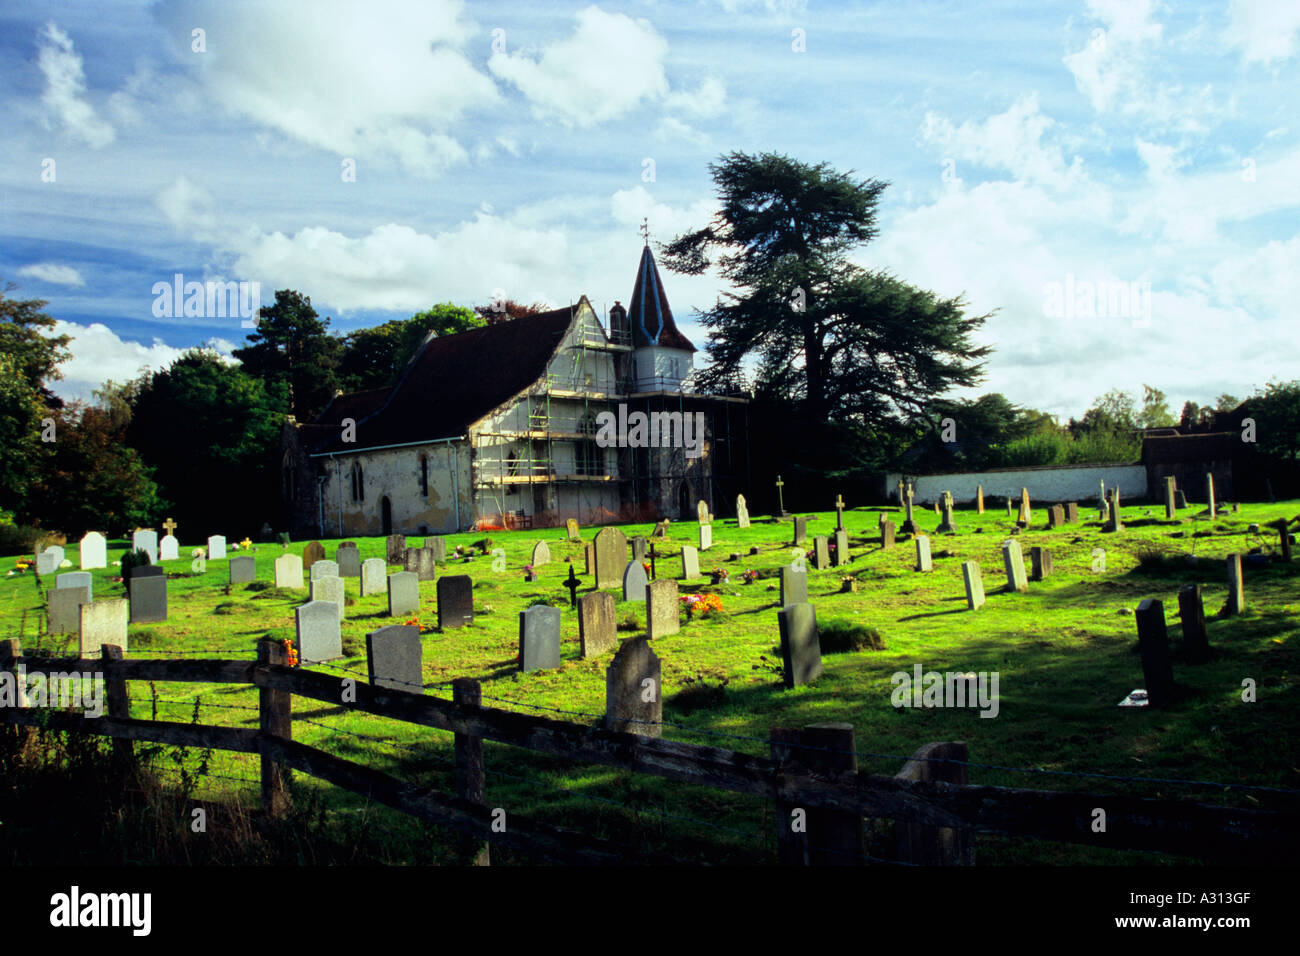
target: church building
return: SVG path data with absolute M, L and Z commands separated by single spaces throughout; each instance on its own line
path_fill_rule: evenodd
M 429 335 L 392 387 L 338 395 L 312 424 L 287 420 L 281 444 L 283 520 L 296 536 L 342 537 L 396 533 L 436 534 L 479 529 L 555 526 L 573 518 L 585 524 L 695 517 L 697 502 L 728 502 L 745 487 L 747 475 L 747 398 L 696 393 L 693 383 L 695 346 L 678 330 L 649 244 L 643 249 L 628 307 L 616 301 L 604 324 L 584 294 L 573 305 L 441 337 Z

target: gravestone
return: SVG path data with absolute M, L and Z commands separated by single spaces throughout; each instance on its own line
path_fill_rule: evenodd
M 1165 477 L 1165 514 L 1166 520 L 1174 520 L 1176 517 L 1176 479 L 1172 476 Z
M 309 579 L 313 581 L 322 577 L 340 577 L 337 563 L 327 559 L 320 559 L 311 565 L 309 575 Z
M 130 623 L 141 623 L 162 622 L 167 620 L 167 580 L 161 569 L 155 566 L 131 568 L 130 575 L 131 579 L 128 591 Z
M 316 562 L 321 561 L 325 559 L 325 551 L 323 545 L 318 541 L 312 541 L 305 546 L 302 558 L 304 570 L 310 572 Z
M 36 563 L 38 575 L 53 575 L 61 565 L 64 558 L 64 549 L 57 546 L 50 546 L 38 554 Z
M 360 596 L 367 596 L 385 593 L 386 583 L 387 568 L 385 559 L 377 558 L 370 558 L 362 561 L 360 576 Z
M 1240 614 L 1245 610 L 1246 604 L 1241 559 L 1241 555 L 1233 553 L 1227 557 L 1228 594 L 1227 614 Z
M 645 570 L 641 563 L 632 560 L 625 567 L 622 582 L 622 600 L 626 602 L 633 601 L 644 602 L 647 579 Z
M 87 592 L 87 601 L 93 600 L 93 579 L 91 573 L 84 571 L 59 573 L 56 578 L 56 589 L 83 587 Z
M 784 683 L 784 687 L 791 688 L 810 683 L 822 674 L 822 664 L 814 606 L 808 603 L 794 603 L 778 611 Z
M 276 588 L 304 588 L 303 571 L 303 562 L 300 557 L 291 553 L 284 553 L 274 561 L 274 582 Z
M 385 540 L 385 560 L 387 565 L 402 564 L 406 547 L 404 534 L 389 534 Z
M 97 601 L 83 604 L 80 608 L 79 632 L 79 656 L 83 659 L 100 659 L 102 645 L 109 644 L 119 646 L 125 654 L 128 649 L 128 625 L 130 610 L 128 598 Z
M 172 535 L 166 535 L 161 540 L 159 544 L 159 561 L 176 560 L 179 558 L 179 547 L 177 538 Z
M 834 562 L 835 566 L 843 566 L 849 564 L 851 560 L 849 550 L 848 533 L 844 530 L 838 530 L 835 534 L 835 555 Z
M 737 528 L 746 528 L 750 527 L 750 518 L 745 497 L 743 494 L 736 497 Z
M 534 568 L 538 568 L 550 562 L 550 554 L 549 547 L 545 541 L 537 541 L 534 545 L 531 553 L 530 564 Z
M 404 570 L 416 573 L 420 581 L 436 580 L 436 554 L 433 549 L 428 547 L 412 548 L 408 547 L 404 553 Z
M 1182 489 L 1176 489 L 1175 494 L 1175 501 L 1177 509 L 1186 509 L 1188 505 L 1185 493 Z
M 680 632 L 680 607 L 678 586 L 675 580 L 665 578 L 649 582 L 645 589 L 645 597 L 647 608 L 647 637 L 652 639 Z
M 1032 507 L 1029 494 L 1026 487 L 1022 487 L 1020 506 L 1020 520 L 1024 521 L 1026 525 L 1032 522 Z
M 542 605 L 535 605 L 519 613 L 519 663 L 521 672 L 529 672 L 541 669 L 554 669 L 560 667 L 561 612 L 559 608 Z
M 711 523 L 711 518 L 707 504 L 701 500 L 697 504 L 697 515 L 698 523 L 702 525 Z
M 1215 496 L 1213 473 L 1206 473 L 1206 480 L 1207 509 L 1209 517 L 1213 519 L 1217 517 L 1217 510 Z
M 1179 592 L 1179 607 L 1183 639 L 1183 652 L 1190 662 L 1197 663 L 1205 661 L 1209 655 L 1208 636 L 1205 623 L 1201 586 L 1195 584 L 1183 586 Z
M 977 485 L 976 506 L 977 510 L 977 514 L 983 514 L 985 510 L 984 499 L 984 495 L 982 485 Z
M 1030 579 L 1036 581 L 1043 581 L 1052 574 L 1052 557 L 1050 549 L 1038 546 L 1030 547 L 1031 567 Z
M 661 662 L 652 650 L 647 637 L 637 637 L 624 642 L 615 655 L 606 673 L 606 708 L 604 728 L 609 731 L 637 734 L 650 737 L 660 737 L 662 730 L 662 711 Z
M 1049 521 L 1048 525 L 1049 529 L 1063 526 L 1065 522 L 1065 510 L 1061 504 L 1054 504 L 1049 509 Z
M 932 564 L 930 540 L 927 535 L 922 534 L 915 537 L 916 558 L 916 562 L 914 570 L 917 572 L 930 572 L 932 569 Z
M 101 533 L 92 531 L 85 534 L 80 541 L 79 550 L 79 565 L 82 570 L 87 570 L 107 567 L 106 539 Z
M 985 597 L 982 579 L 982 574 L 978 562 L 974 560 L 968 560 L 962 563 L 963 582 L 965 589 L 965 594 L 969 610 L 975 611 L 985 604 Z
M 149 556 L 152 563 L 156 564 L 159 558 L 157 541 L 158 537 L 156 531 L 150 530 L 139 530 L 132 533 L 132 551 L 144 550 Z
M 1139 649 L 1149 705 L 1154 708 L 1166 706 L 1172 702 L 1174 684 L 1162 601 L 1152 599 L 1145 599 L 1139 603 L 1135 616 L 1138 629 Z
M 901 529 L 904 533 L 915 535 L 920 533 L 920 527 L 914 519 L 914 489 L 910 484 L 907 488 L 905 498 L 905 506 L 906 514 Z
M 698 579 L 700 575 L 697 549 L 688 545 L 684 545 L 682 549 L 682 580 L 691 580 Z
M 708 550 L 712 545 L 712 526 L 707 524 L 699 526 L 699 550 L 702 551 Z
M 1009 495 L 1006 500 L 1007 516 L 1010 517 L 1014 517 L 1015 515 L 1013 504 L 1013 499 Z
M 237 556 L 230 559 L 228 568 L 230 585 L 248 583 L 256 580 L 256 559 L 251 556 Z
M 884 520 L 880 526 L 881 534 L 881 544 L 882 550 L 890 550 L 894 548 L 896 530 L 892 521 Z
M 1028 586 L 1022 551 L 1018 541 L 1011 539 L 1002 543 L 1002 551 L 1007 582 L 1007 590 L 1019 593 L 1027 593 Z
M 419 578 L 414 572 L 403 571 L 389 574 L 387 580 L 388 614 L 391 618 L 410 614 L 419 615 Z
M 336 607 L 330 602 L 314 600 L 299 606 L 295 610 L 295 623 L 298 653 L 302 665 L 334 660 L 343 657 L 340 616 Z
M 835 505 L 837 518 L 836 519 L 836 531 L 844 530 L 843 521 L 843 511 L 845 507 L 842 496 L 837 494 Z
M 148 577 L 154 577 L 165 578 L 165 572 L 160 566 L 154 565 L 143 565 L 129 569 L 125 578 L 124 582 L 128 595 L 136 580 Z
M 433 560 L 437 562 L 446 562 L 446 543 L 445 538 L 438 536 L 428 536 L 424 542 L 424 548 L 432 552 Z
M 829 569 L 830 565 L 829 548 L 829 543 L 827 537 L 823 535 L 819 535 L 814 537 L 813 558 L 813 564 L 815 569 L 820 571 Z
M 1077 502 L 1068 502 L 1065 506 L 1065 521 L 1068 523 L 1077 523 L 1079 519 L 1078 516 L 1078 506 Z
M 473 579 L 468 575 L 450 575 L 439 578 L 436 585 L 438 623 L 439 629 L 458 628 L 473 623 Z
M 346 541 L 340 544 L 336 550 L 336 560 L 340 577 L 353 578 L 360 576 L 361 562 L 358 545 L 354 542 Z
M 345 591 L 343 578 L 335 576 L 323 576 L 314 578 L 310 581 L 309 600 L 327 602 L 337 605 L 339 621 L 343 620 L 345 616 Z
M 1119 487 L 1115 487 L 1110 491 L 1109 514 L 1108 522 L 1104 530 L 1111 532 L 1118 532 L 1123 530 L 1123 525 L 1121 507 L 1121 499 Z
M 956 528 L 953 513 L 954 504 L 951 492 L 945 491 L 944 493 L 942 507 L 942 519 L 940 524 L 936 530 L 936 533 L 956 533 Z
M 618 643 L 616 628 L 615 607 L 616 603 L 613 595 L 607 592 L 596 591 L 583 596 L 578 600 L 580 653 L 584 659 L 600 655 L 615 647 Z
M 807 603 L 808 599 L 807 584 L 807 573 L 791 565 L 780 567 L 779 574 L 779 587 L 780 603 L 783 608 L 799 603 Z
M 800 546 L 806 544 L 807 536 L 807 520 L 805 516 L 794 516 L 792 520 L 793 528 L 792 546 Z
M 47 615 L 46 632 L 52 635 L 60 635 L 77 633 L 80 627 L 80 607 L 91 602 L 88 588 L 84 586 L 61 586 L 47 591 Z
M 594 546 L 591 542 L 584 543 L 584 574 L 590 575 L 594 573 L 594 566 L 595 562 L 594 551 Z
M 900 479 L 897 483 L 896 488 L 898 504 L 898 507 L 904 507 L 905 501 L 905 489 L 906 487 L 904 481 Z
M 642 564 L 647 561 L 648 540 L 642 536 L 636 536 L 631 539 L 630 544 L 632 552 L 632 560 Z
M 616 587 L 621 584 L 621 577 L 627 561 L 628 548 L 627 539 L 623 532 L 617 528 L 607 527 L 600 530 L 594 538 L 595 576 L 597 589 Z
M 222 559 L 227 557 L 227 545 L 225 537 L 220 535 L 209 536 L 207 540 L 208 559 L 213 560 Z
M 1106 530 L 1106 526 L 1108 526 L 1110 517 L 1110 507 L 1108 502 L 1103 500 L 1100 504 L 1099 509 L 1099 519 L 1103 525 L 1103 530 Z
M 669 519 L 664 519 L 656 523 L 651 534 L 651 538 L 666 538 L 668 534 Z
M 566 521 L 566 534 L 568 542 L 581 543 L 580 526 L 576 519 L 569 517 Z
M 419 628 L 413 625 L 390 625 L 366 634 L 368 681 L 372 686 L 418 694 L 423 694 L 422 649 Z

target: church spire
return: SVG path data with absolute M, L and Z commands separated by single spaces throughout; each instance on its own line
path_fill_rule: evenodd
M 655 346 L 678 349 L 694 352 L 695 348 L 676 327 L 653 254 L 648 243 L 648 229 L 644 223 L 642 229 L 645 242 L 628 311 L 628 319 L 635 348 Z

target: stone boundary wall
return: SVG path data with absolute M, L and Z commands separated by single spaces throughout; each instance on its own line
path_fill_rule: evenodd
M 985 498 L 1019 497 L 1022 488 L 1028 488 L 1031 505 L 1076 501 L 1083 505 L 1097 502 L 1103 479 L 1107 489 L 1120 488 L 1122 500 L 1148 497 L 1148 475 L 1145 465 L 1117 463 L 1037 467 L 935 475 L 907 476 L 892 473 L 886 476 L 886 492 L 889 501 L 897 501 L 896 485 L 901 476 L 914 483 L 916 504 L 929 504 L 941 499 L 944 491 L 951 491 L 957 504 L 975 500 L 977 486 L 982 484 Z

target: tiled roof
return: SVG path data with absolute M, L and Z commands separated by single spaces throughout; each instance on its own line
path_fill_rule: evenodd
M 695 348 L 677 328 L 651 251 L 648 244 L 643 251 L 628 309 L 628 319 L 632 334 L 633 346 L 639 348 L 656 345 L 695 352 Z

